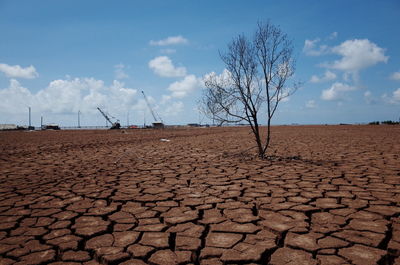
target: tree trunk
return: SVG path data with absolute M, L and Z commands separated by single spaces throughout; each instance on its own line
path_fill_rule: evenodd
M 271 118 L 268 118 L 267 125 L 267 132 L 266 141 L 265 145 L 263 149 L 263 156 L 265 159 L 265 153 L 266 155 L 269 146 L 271 135 L 270 126 L 271 128 Z
M 253 131 L 257 145 L 258 151 L 258 156 L 262 159 L 264 158 L 264 154 L 262 142 L 260 134 L 259 127 L 257 121 L 255 121 L 254 131 Z
M 256 135 L 256 139 L 258 150 L 258 156 L 262 159 L 264 159 L 264 155 L 265 153 L 263 149 L 263 148 L 259 134 Z

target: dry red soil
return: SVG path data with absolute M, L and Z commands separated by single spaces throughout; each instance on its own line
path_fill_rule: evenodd
M 272 160 L 262 161 L 254 157 L 253 140 L 248 128 L 209 128 L 152 130 L 84 131 L 0 132 L 0 264 L 240 264 L 400 264 L 400 126 L 282 126 L 273 128 Z M 165 137 L 169 142 L 159 141 Z

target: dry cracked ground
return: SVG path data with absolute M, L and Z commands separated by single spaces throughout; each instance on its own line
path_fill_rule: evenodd
M 152 130 L 11 132 L 0 132 L 0 264 L 221 264 L 400 264 L 400 126 L 283 126 L 273 128 L 273 143 L 268 161 L 262 161 L 254 157 L 253 142 L 248 128 L 208 128 Z M 162 137 L 171 141 L 159 141 Z

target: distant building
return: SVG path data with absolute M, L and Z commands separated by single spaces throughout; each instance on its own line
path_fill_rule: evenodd
M 187 126 L 192 127 L 201 127 L 201 125 L 197 123 L 190 123 L 188 124 L 187 125 Z
M 14 124 L 0 124 L 0 130 L 17 130 L 18 128 L 18 126 Z
M 164 128 L 164 124 L 161 122 L 154 122 L 152 123 L 153 127 L 154 128 L 159 129 Z
M 43 125 L 42 128 L 42 130 L 60 130 L 60 128 L 58 124 L 46 124 L 48 125 Z

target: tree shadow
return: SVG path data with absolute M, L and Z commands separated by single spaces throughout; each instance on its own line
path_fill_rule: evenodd
M 246 150 L 236 153 L 232 153 L 225 151 L 222 153 L 221 157 L 227 159 L 225 158 L 237 159 L 241 162 L 262 162 L 269 163 L 269 165 L 276 165 L 299 164 L 305 164 L 314 166 L 331 167 L 337 167 L 341 164 L 340 161 L 330 160 L 313 159 L 305 158 L 299 155 L 289 156 L 280 155 L 272 154 L 274 155 L 269 155 L 262 159 L 254 153 L 248 152 L 256 147 L 253 147 Z

